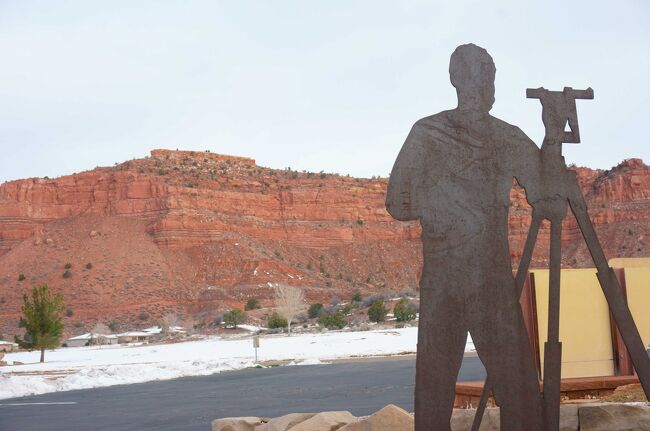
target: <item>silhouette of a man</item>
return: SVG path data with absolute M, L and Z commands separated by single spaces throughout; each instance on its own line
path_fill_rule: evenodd
M 421 220 L 424 264 L 420 284 L 421 301 L 416 369 L 415 408 L 416 431 L 449 431 L 457 376 L 462 360 L 468 330 L 471 335 L 479 355 L 492 379 L 494 395 L 501 408 L 501 430 L 541 430 L 541 405 L 537 375 L 515 287 L 508 242 L 508 207 L 513 178 L 526 190 L 528 201 L 535 207 L 542 185 L 539 149 L 520 129 L 489 115 L 494 99 L 495 64 L 487 51 L 473 44 L 459 46 L 452 54 L 449 67 L 451 82 L 457 91 L 458 107 L 416 121 L 401 150 L 390 175 L 386 205 L 388 212 L 397 220 Z

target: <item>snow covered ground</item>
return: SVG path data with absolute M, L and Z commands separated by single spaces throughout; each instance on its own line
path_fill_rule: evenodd
M 8 353 L 4 359 L 9 363 L 19 361 L 25 365 L 0 367 L 0 399 L 51 392 L 171 379 L 184 376 L 205 375 L 255 366 L 252 338 L 214 338 L 171 344 L 129 346 L 119 345 L 67 348 L 62 348 L 46 352 L 44 365 L 39 363 L 39 352 Z M 315 334 L 300 334 L 289 337 L 280 334 L 262 336 L 258 353 L 258 361 L 278 360 L 289 361 L 291 365 L 317 364 L 330 359 L 415 353 L 418 328 L 410 328 L 354 332 L 331 332 Z M 469 336 L 465 351 L 472 351 L 474 347 Z

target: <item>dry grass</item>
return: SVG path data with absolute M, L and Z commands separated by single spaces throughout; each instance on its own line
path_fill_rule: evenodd
M 602 398 L 602 402 L 643 402 L 648 401 L 640 384 L 633 384 L 622 386 L 617 388 L 612 395 Z

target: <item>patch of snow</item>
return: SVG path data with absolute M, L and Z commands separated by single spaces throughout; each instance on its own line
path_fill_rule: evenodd
M 171 379 L 186 376 L 205 375 L 255 366 L 255 351 L 250 337 L 236 338 L 211 337 L 207 339 L 167 344 L 119 345 L 60 348 L 46 351 L 45 363 L 39 363 L 40 351 L 7 353 L 5 359 L 9 364 L 18 361 L 25 364 L 0 367 L 0 399 L 51 392 Z M 398 329 L 351 332 L 329 331 L 324 333 L 284 335 L 267 335 L 261 336 L 258 361 L 290 361 L 302 365 L 323 363 L 328 360 L 342 358 L 415 353 L 417 340 L 417 327 L 407 327 Z M 474 345 L 468 336 L 466 351 L 474 351 Z M 261 328 L 248 325 L 256 331 Z
M 261 327 L 257 326 L 244 324 L 239 324 L 241 325 L 237 325 L 237 327 L 251 332 L 257 332 L 266 328 Z
M 292 361 L 286 365 L 288 366 L 309 365 L 320 365 L 331 364 L 328 362 L 324 362 L 317 358 L 312 358 L 310 359 L 306 359 L 298 362 Z
M 117 336 L 112 334 L 100 334 L 90 333 L 86 333 L 81 335 L 69 338 L 68 340 L 88 340 L 96 338 L 114 339 L 118 337 Z

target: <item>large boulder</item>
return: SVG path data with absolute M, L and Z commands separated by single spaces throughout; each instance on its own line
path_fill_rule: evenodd
M 451 431 L 467 431 L 471 430 L 472 424 L 476 413 L 476 409 L 454 409 L 451 420 Z M 500 412 L 499 408 L 486 408 L 484 414 L 479 431 L 500 431 Z
M 579 431 L 579 418 L 578 413 L 579 409 L 577 404 L 567 404 L 560 406 L 560 426 L 559 431 Z
M 331 411 L 329 412 L 325 412 L 319 413 L 308 419 L 292 427 L 289 431 L 334 431 L 350 423 L 356 422 L 357 418 L 347 411 Z
M 286 431 L 298 424 L 307 420 L 313 417 L 316 413 L 293 413 L 287 415 L 272 419 L 267 423 L 260 425 L 255 428 L 255 431 Z
M 412 415 L 403 409 L 394 405 L 390 404 L 380 410 L 369 417 L 356 422 L 351 423 L 339 429 L 341 431 L 414 431 L 414 419 Z
M 476 409 L 455 409 L 452 416 L 451 423 L 451 427 L 452 431 L 470 431 L 476 413 Z M 560 406 L 560 426 L 559 431 L 578 431 L 578 406 L 569 404 Z M 500 408 L 486 408 L 484 415 L 479 431 L 500 431 Z
M 255 417 L 233 417 L 231 418 L 223 418 L 212 421 L 212 431 L 254 431 L 257 426 L 262 424 L 261 418 Z
M 639 405 L 613 404 L 596 404 L 592 405 L 584 405 L 579 408 L 580 431 L 633 431 L 650 430 L 650 407 Z

